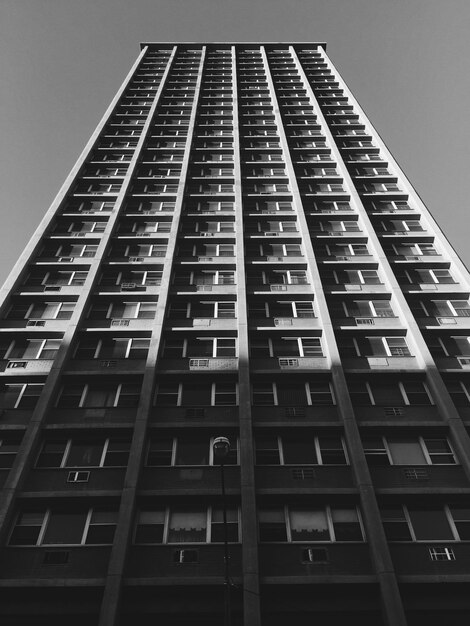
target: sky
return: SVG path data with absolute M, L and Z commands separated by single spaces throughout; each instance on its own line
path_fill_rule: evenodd
M 468 195 L 465 181 L 469 178 L 470 102 L 470 0 L 0 0 L 0 284 L 4 281 L 49 206 L 137 56 L 140 41 L 327 41 L 327 52 L 463 261 L 470 267 Z

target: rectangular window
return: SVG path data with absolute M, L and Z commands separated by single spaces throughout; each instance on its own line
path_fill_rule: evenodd
M 99 467 L 126 467 L 130 449 L 130 440 L 113 438 L 101 440 L 94 440 L 75 438 L 66 440 L 52 440 L 44 442 L 36 463 L 36 468 L 49 468 L 72 467 L 76 468 Z
M 31 410 L 35 408 L 37 402 L 42 391 L 43 387 L 43 383 L 34 383 L 18 384 L 15 383 L 11 384 L 4 384 L 0 386 L 0 408 L 7 409 L 27 409 Z
M 62 509 L 57 506 L 47 510 L 33 511 L 25 510 L 19 513 L 9 540 L 9 546 L 64 545 L 112 544 L 117 520 L 117 512 L 90 508 Z
M 158 544 L 203 543 L 222 543 L 224 539 L 223 511 L 216 507 L 201 507 L 190 508 L 168 507 L 155 510 L 146 509 L 138 511 L 136 516 L 134 544 Z M 235 508 L 227 508 L 228 542 L 236 542 L 240 541 L 239 532 L 239 511 Z
M 365 540 L 359 513 L 356 507 L 343 508 L 327 506 L 317 507 L 318 508 L 286 506 L 282 508 L 262 509 L 258 511 L 260 542 L 361 542 Z

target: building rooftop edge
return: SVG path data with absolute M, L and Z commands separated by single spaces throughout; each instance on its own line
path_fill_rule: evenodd
M 161 45 L 172 45 L 170 46 L 179 45 L 312 45 L 321 46 L 326 49 L 327 43 L 319 41 L 310 41 L 306 42 L 298 41 L 285 41 L 271 42 L 259 41 L 255 42 L 249 41 L 240 41 L 232 42 L 234 41 L 210 42 L 195 42 L 179 41 L 177 42 L 141 42 L 140 47 L 142 48 L 146 46 Z

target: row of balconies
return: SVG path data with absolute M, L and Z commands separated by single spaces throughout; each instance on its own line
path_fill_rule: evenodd
M 256 492 L 261 495 L 281 495 L 285 493 L 292 495 L 355 494 L 356 490 L 350 466 L 299 465 L 295 466 L 255 466 Z M 469 493 L 470 485 L 461 466 L 403 465 L 405 466 L 375 467 L 370 468 L 373 485 L 380 495 L 410 494 Z M 40 494 L 52 493 L 56 496 L 70 497 L 86 493 L 92 496 L 93 492 L 110 495 L 114 492 L 120 492 L 123 487 L 126 468 L 93 468 L 36 469 L 31 470 L 23 486 L 23 494 L 31 497 Z M 148 495 L 168 496 L 218 495 L 220 491 L 220 471 L 218 467 L 204 466 L 178 466 L 172 467 L 144 468 L 140 477 L 139 491 Z M 226 489 L 229 494 L 240 493 L 240 469 L 235 466 L 227 466 L 225 470 Z M 6 475 L 6 470 L 0 470 L 0 479 L 2 483 Z
M 259 569 L 264 583 L 284 582 L 286 578 L 303 584 L 324 583 L 326 578 L 335 583 L 357 581 L 371 583 L 375 581 L 375 571 L 370 562 L 369 547 L 364 543 L 351 544 L 331 543 L 309 544 L 300 542 L 291 544 L 263 544 L 259 548 Z M 196 578 L 221 587 L 224 574 L 224 549 L 222 545 L 200 544 L 174 544 L 170 545 L 159 545 L 131 546 L 124 576 L 124 582 L 145 579 L 167 585 L 169 581 L 185 583 Z M 84 546 L 3 548 L 2 553 L 2 576 L 4 580 L 25 578 L 25 572 L 39 584 L 58 578 L 101 581 L 107 576 L 111 546 L 89 546 Z M 390 545 L 395 572 L 405 582 L 411 575 L 416 582 L 437 582 L 443 578 L 450 581 L 467 581 L 470 558 L 470 546 L 465 542 L 429 542 L 403 542 Z M 230 545 L 231 575 L 238 579 L 242 574 L 240 545 Z

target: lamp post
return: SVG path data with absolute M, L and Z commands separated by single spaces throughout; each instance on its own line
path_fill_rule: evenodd
M 224 626 L 231 626 L 231 606 L 229 568 L 228 533 L 226 498 L 225 487 L 224 464 L 230 452 L 230 442 L 228 438 L 224 437 L 216 437 L 213 442 L 213 451 L 214 457 L 220 465 L 221 486 L 223 506 L 224 547 Z

